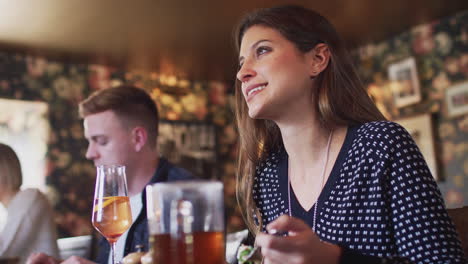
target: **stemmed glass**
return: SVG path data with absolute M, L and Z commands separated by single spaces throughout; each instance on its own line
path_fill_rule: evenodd
M 92 222 L 93 226 L 108 240 L 111 246 L 112 262 L 114 264 L 118 263 L 115 259 L 115 246 L 118 239 L 132 224 L 132 218 L 129 199 L 127 191 L 127 187 L 125 170 L 125 166 L 119 165 L 99 165 L 97 168 L 97 174 L 95 188 Z

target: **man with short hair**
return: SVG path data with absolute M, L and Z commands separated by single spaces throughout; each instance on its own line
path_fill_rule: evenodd
M 191 179 L 192 175 L 183 169 L 175 167 L 165 159 L 160 157 L 157 146 L 158 126 L 158 111 L 154 102 L 148 94 L 141 89 L 131 86 L 118 86 L 120 87 L 106 89 L 95 92 L 79 105 L 79 113 L 84 121 L 84 134 L 89 143 L 85 158 L 92 160 L 97 165 L 121 164 L 126 166 L 127 181 L 132 211 L 133 223 L 129 230 L 121 236 L 116 245 L 117 260 L 134 251 L 137 245 L 143 245 L 143 251 L 148 251 L 148 240 L 149 236 L 146 213 L 146 197 L 145 186 L 157 182 L 184 180 Z M 104 238 L 99 241 L 98 263 L 110 263 L 110 245 Z M 40 253 L 30 256 L 28 263 L 57 263 L 59 260 L 54 260 L 44 254 Z M 75 256 L 68 259 L 62 263 L 90 263 L 92 262 Z

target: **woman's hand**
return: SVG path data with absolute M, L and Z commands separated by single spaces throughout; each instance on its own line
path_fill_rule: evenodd
M 267 231 L 278 230 L 288 232 L 288 236 L 284 237 L 271 235 L 263 233 L 257 234 L 256 243 L 261 249 L 265 264 L 284 263 L 298 264 L 327 263 L 333 264 L 338 263 L 341 253 L 341 248 L 335 245 L 320 241 L 319 237 L 316 235 L 308 225 L 299 219 L 284 215 L 267 225 Z
M 56 264 L 60 263 L 60 260 L 54 258 L 43 253 L 32 253 L 28 258 L 26 262 L 26 264 Z

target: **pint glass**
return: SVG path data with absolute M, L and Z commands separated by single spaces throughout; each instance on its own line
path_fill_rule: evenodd
M 157 183 L 146 187 L 147 198 L 147 214 L 153 252 L 153 263 L 176 264 L 215 264 L 224 263 L 224 215 L 223 186 L 221 182 L 207 181 L 185 181 L 187 182 Z

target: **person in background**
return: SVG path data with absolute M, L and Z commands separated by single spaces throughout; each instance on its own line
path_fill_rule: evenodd
M 31 188 L 20 190 L 22 183 L 22 174 L 20 162 L 15 152 L 10 146 L 0 143 L 0 201 L 7 209 L 7 218 L 6 223 L 3 229 L 0 233 L 0 257 L 20 257 L 20 263 L 25 263 L 25 256 L 36 251 L 42 251 L 53 256 L 58 257 L 59 253 L 57 243 L 56 227 L 54 223 L 53 211 L 47 199 L 39 190 Z
M 146 199 L 145 186 L 157 182 L 186 180 L 194 178 L 190 173 L 183 169 L 176 167 L 160 156 L 157 147 L 158 125 L 159 120 L 157 107 L 149 95 L 142 89 L 131 86 L 121 86 L 97 91 L 79 104 L 79 113 L 84 121 L 84 134 L 89 143 L 85 158 L 92 160 L 95 165 L 110 164 L 121 164 L 126 166 L 127 181 L 132 213 L 133 223 L 129 230 L 120 237 L 116 246 L 117 260 L 136 250 L 136 245 L 143 245 L 142 251 L 148 251 L 148 244 L 149 235 L 146 214 Z M 103 237 L 99 243 L 99 250 L 96 262 L 101 263 L 110 263 L 109 244 Z M 59 261 L 39 252 L 30 256 L 29 263 L 58 263 Z M 62 263 L 92 263 L 92 262 L 73 255 Z
M 239 54 L 236 95 L 236 116 L 240 137 L 237 184 L 237 196 L 246 221 L 251 231 L 256 234 L 256 244 L 261 250 L 265 263 L 466 263 L 456 231 L 447 213 L 442 196 L 417 146 L 407 131 L 399 125 L 386 120 L 367 95 L 342 41 L 332 25 L 319 13 L 297 6 L 281 6 L 257 10 L 245 16 L 237 28 L 236 37 Z

